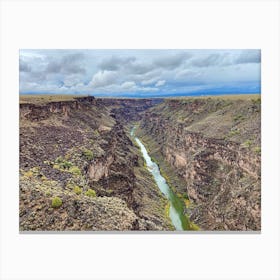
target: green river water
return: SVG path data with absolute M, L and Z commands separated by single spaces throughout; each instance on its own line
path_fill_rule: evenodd
M 139 147 L 146 163 L 147 168 L 153 176 L 156 183 L 159 188 L 168 200 L 170 205 L 169 214 L 171 220 L 176 230 L 183 231 L 181 230 L 186 230 L 190 229 L 190 223 L 187 217 L 183 214 L 184 208 L 184 203 L 172 190 L 167 183 L 165 179 L 161 174 L 158 165 L 154 162 L 153 162 L 146 149 L 144 145 L 140 140 L 140 139 L 136 137 L 134 133 L 135 127 L 133 127 L 131 131 L 131 135 L 135 140 Z

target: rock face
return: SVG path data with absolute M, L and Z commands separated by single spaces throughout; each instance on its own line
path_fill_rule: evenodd
M 138 134 L 142 136 L 152 151 L 152 155 L 160 162 L 166 161 L 165 171 L 176 175 L 180 179 L 174 186 L 176 191 L 189 198 L 191 205 L 186 211 L 194 222 L 204 230 L 261 230 L 261 194 L 260 190 L 261 178 L 260 135 L 260 97 L 243 99 L 203 98 L 179 100 L 168 100 L 149 111 L 142 120 Z
M 118 110 L 123 110 L 130 101 L 120 104 L 114 100 L 109 101 L 90 97 L 84 97 L 69 101 L 49 102 L 38 104 L 21 104 L 20 109 L 20 230 L 168 230 L 172 229 L 171 221 L 165 212 L 166 200 L 158 189 L 149 173 L 145 168 L 140 152 L 130 139 L 121 119 Z M 56 208 L 52 206 L 52 200 L 57 197 L 62 200 L 62 205 Z M 140 111 L 152 107 L 151 102 L 144 100 Z
M 26 102 L 20 105 L 20 230 L 167 230 L 174 229 L 166 212 L 167 201 L 160 192 L 149 172 L 144 166 L 144 161 L 139 150 L 129 135 L 129 130 L 136 121 L 139 125 L 136 133 L 145 144 L 150 154 L 158 163 L 162 172 L 177 195 L 185 201 L 185 212 L 193 222 L 203 230 L 261 230 L 261 159 L 260 96 L 233 98 L 224 97 L 214 98 L 147 99 L 103 99 L 91 97 L 74 98 L 69 96 L 67 100 L 40 102 Z M 54 198 L 59 198 L 63 203 L 57 207 L 52 204 Z

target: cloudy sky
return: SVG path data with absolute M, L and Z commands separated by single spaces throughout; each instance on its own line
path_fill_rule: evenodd
M 19 63 L 20 79 L 20 94 L 90 94 L 98 96 L 116 96 L 143 97 L 197 95 L 203 95 L 219 93 L 260 93 L 260 79 L 261 55 L 260 50 L 83 50 L 37 50 L 25 49 L 20 51 Z

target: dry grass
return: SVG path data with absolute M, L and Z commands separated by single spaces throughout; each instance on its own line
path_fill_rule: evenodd
M 87 95 L 63 95 L 59 94 L 47 95 L 39 95 L 33 94 L 35 95 L 20 95 L 19 100 L 20 104 L 26 103 L 39 104 L 43 104 L 51 102 L 65 101 L 69 101 L 74 100 L 74 98 L 80 97 L 84 97 Z M 185 100 L 194 99 L 210 99 L 208 98 L 214 99 L 235 100 L 247 100 L 256 99 L 260 98 L 261 94 L 237 94 L 233 95 L 224 95 L 194 96 L 172 97 L 162 98 L 167 99 Z M 117 97 L 116 97 L 108 97 L 108 99 L 143 99 L 141 98 Z M 95 97 L 97 98 L 101 98 L 102 99 L 107 97 Z M 151 98 L 146 98 L 149 99 L 153 99 Z
M 191 96 L 175 97 L 165 98 L 168 99 L 178 99 L 182 100 L 193 99 L 210 99 L 208 98 L 214 99 L 233 100 L 246 100 L 257 99 L 261 97 L 261 94 L 232 94 L 228 95 L 220 95 L 196 96 Z
M 55 95 L 20 95 L 19 98 L 20 104 L 28 103 L 37 104 L 43 104 L 51 102 L 68 101 L 74 100 L 74 98 L 80 97 L 84 97 L 87 95 L 57 95 L 53 94 Z

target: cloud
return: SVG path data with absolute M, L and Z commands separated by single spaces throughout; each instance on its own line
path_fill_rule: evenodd
M 27 63 L 21 59 L 19 61 L 19 71 L 22 72 L 31 72 L 31 67 L 27 64 L 29 63 Z
M 117 73 L 115 71 L 111 71 L 103 70 L 105 71 L 100 71 L 95 74 L 89 84 L 92 87 L 99 88 L 97 87 L 102 87 L 110 85 L 114 83 L 117 77 Z
M 182 80 L 186 81 L 193 80 L 201 76 L 202 75 L 202 71 L 200 70 L 196 70 L 182 69 L 182 70 L 177 72 L 175 75 L 174 79 L 177 80 Z
M 156 94 L 182 93 L 199 90 L 221 89 L 221 85 L 232 85 L 223 87 L 227 89 L 239 88 L 238 84 L 249 85 L 252 89 L 251 82 L 258 90 L 260 82 L 260 50 L 254 50 L 21 50 L 19 63 L 20 75 L 20 92 L 68 93 L 119 95 L 123 93 L 145 96 L 152 92 Z
M 239 55 L 235 62 L 236 64 L 251 63 L 260 63 L 261 61 L 261 54 L 260 50 L 245 50 Z
M 157 87 L 159 87 L 165 85 L 166 81 L 164 80 L 160 80 L 154 85 Z
M 113 55 L 108 58 L 103 59 L 99 64 L 98 66 L 99 66 L 101 70 L 106 70 L 115 71 L 136 60 L 136 58 L 134 57 L 122 57 L 114 55 Z
M 216 53 L 205 56 L 202 56 L 195 58 L 191 61 L 191 65 L 197 67 L 209 67 L 214 65 L 218 65 L 221 61 L 221 55 L 217 53 Z
M 45 70 L 46 73 L 52 73 L 73 74 L 85 74 L 86 71 L 82 64 L 82 59 L 83 61 L 84 55 L 81 53 L 73 53 L 75 54 L 63 55 L 61 59 L 57 60 L 58 59 L 52 59 L 48 64 Z
M 161 57 L 156 58 L 154 62 L 154 65 L 158 67 L 169 69 L 173 69 L 181 65 L 185 60 L 190 58 L 192 55 L 189 53 L 184 52 L 175 54 L 170 55 L 166 55 Z
M 80 84 L 81 79 L 80 75 L 74 74 L 70 75 L 65 76 L 64 80 L 63 81 L 64 86 L 67 87 L 72 87 L 76 85 Z
M 136 83 L 132 81 L 128 81 L 123 83 L 122 82 L 121 89 L 126 90 L 135 90 L 136 88 Z
M 146 79 L 141 81 L 141 84 L 144 85 L 151 85 L 155 83 L 158 79 L 158 77 L 154 77 L 156 78 L 147 79 L 146 81 Z

